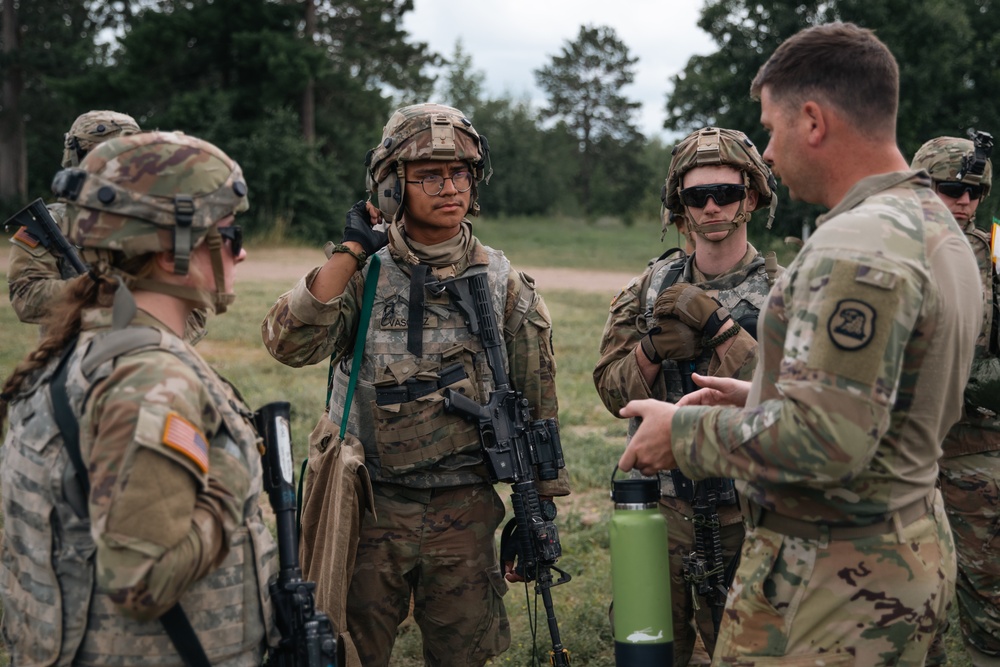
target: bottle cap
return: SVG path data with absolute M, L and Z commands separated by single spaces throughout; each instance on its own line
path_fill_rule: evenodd
M 617 504 L 654 504 L 658 502 L 660 497 L 659 482 L 657 478 L 639 478 L 635 479 L 612 480 L 612 500 Z

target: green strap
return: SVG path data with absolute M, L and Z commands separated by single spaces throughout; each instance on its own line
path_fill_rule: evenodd
M 346 432 L 350 408 L 352 402 L 367 336 L 380 269 L 380 260 L 377 254 L 373 254 L 369 261 L 370 265 L 365 281 L 365 285 L 362 306 L 353 354 L 352 367 L 349 379 L 339 437 L 343 439 Z
M 353 398 L 354 391 L 364 349 L 380 270 L 380 260 L 377 254 L 373 254 L 369 260 L 370 267 L 366 278 L 357 336 L 355 343 L 351 370 L 339 437 L 343 439 L 346 431 L 350 408 Z M 297 493 L 297 522 L 299 526 L 299 535 L 301 535 L 301 516 L 303 497 L 303 485 L 308 457 L 303 461 L 300 476 L 300 481 Z M 335 364 L 335 357 L 331 356 L 330 367 L 328 377 L 328 388 L 326 405 L 329 406 L 332 393 Z

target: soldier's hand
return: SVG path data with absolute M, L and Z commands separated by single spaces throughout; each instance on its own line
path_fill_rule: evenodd
M 702 388 L 692 393 L 684 395 L 677 403 L 678 407 L 695 405 L 706 406 L 729 406 L 744 407 L 749 394 L 750 383 L 732 378 L 705 376 L 693 372 L 692 378 L 695 383 Z
M 360 200 L 349 209 L 346 216 L 343 238 L 344 242 L 352 241 L 360 244 L 367 255 L 370 256 L 386 245 L 389 239 L 386 232 L 376 228 L 381 222 L 381 217 L 370 203 L 364 200 Z
M 672 285 L 658 296 L 654 305 L 653 316 L 661 319 L 674 317 L 691 327 L 703 333 L 706 339 L 715 338 L 724 322 L 731 318 L 729 311 L 699 287 L 688 283 Z
M 653 364 L 659 364 L 665 359 L 673 359 L 677 360 L 692 359 L 699 357 L 702 351 L 702 337 L 701 333 L 678 319 L 663 318 L 661 326 L 653 327 L 640 343 L 643 353 Z

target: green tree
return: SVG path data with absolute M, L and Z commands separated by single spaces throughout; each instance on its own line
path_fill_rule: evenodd
M 1000 41 L 1000 15 L 993 0 L 972 0 L 958 4 L 942 0 L 806 0 L 707 0 L 698 25 L 713 37 L 719 49 L 713 54 L 691 57 L 684 70 L 672 79 L 672 89 L 667 98 L 665 128 L 686 131 L 712 124 L 743 130 L 763 147 L 767 139 L 759 124 L 759 104 L 749 98 L 749 82 L 778 45 L 802 28 L 837 20 L 849 21 L 873 29 L 894 53 L 900 68 L 900 100 L 897 134 L 901 150 L 908 159 L 925 140 L 945 134 L 963 136 L 969 127 L 1000 130 L 1000 74 L 997 70 Z M 781 234 L 799 234 L 803 223 L 812 221 L 822 209 L 789 200 L 783 185 L 775 228 Z
M 59 167 L 62 151 L 62 137 L 77 115 L 84 111 L 72 84 L 85 76 L 95 63 L 102 61 L 104 49 L 95 42 L 103 29 L 115 27 L 132 10 L 128 2 L 106 3 L 90 0 L 3 0 L 0 33 L 2 88 L 0 92 L 0 200 L 15 206 L 48 191 L 52 176 Z
M 462 111 L 471 118 L 475 119 L 479 108 L 484 98 L 484 88 L 485 74 L 480 70 L 474 69 L 472 55 L 464 51 L 462 40 L 458 38 L 455 43 L 453 53 L 446 63 L 445 75 L 441 87 L 441 96 L 446 103 Z
M 548 106 L 541 110 L 541 119 L 555 119 L 563 122 L 575 136 L 579 147 L 579 173 L 576 187 L 581 206 L 586 213 L 627 213 L 635 203 L 621 195 L 634 186 L 637 169 L 641 169 L 638 153 L 644 140 L 632 117 L 641 105 L 624 97 L 621 89 L 634 81 L 634 67 L 638 61 L 610 27 L 581 26 L 577 38 L 563 46 L 559 55 L 553 56 L 550 64 L 534 72 L 537 83 L 548 97 Z
M 550 130 L 542 130 L 538 115 L 527 99 L 518 100 L 505 96 L 484 101 L 473 119 L 476 129 L 487 138 L 490 149 L 490 160 L 494 173 L 488 185 L 480 186 L 481 204 L 485 215 L 541 215 L 574 209 L 575 203 L 571 185 L 578 173 L 577 148 L 575 138 L 562 123 Z

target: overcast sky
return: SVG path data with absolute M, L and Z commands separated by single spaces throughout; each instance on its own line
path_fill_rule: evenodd
M 452 56 L 457 38 L 461 38 L 464 51 L 472 56 L 473 68 L 484 73 L 487 93 L 493 95 L 509 94 L 517 98 L 528 96 L 538 108 L 545 104 L 545 96 L 536 88 L 533 71 L 550 63 L 553 56 L 559 55 L 564 45 L 577 37 L 581 25 L 611 26 L 638 62 L 634 68 L 636 82 L 622 90 L 627 98 L 643 103 L 636 119 L 642 132 L 648 137 L 670 138 L 662 128 L 665 117 L 665 97 L 671 76 L 682 70 L 691 55 L 712 53 L 717 49 L 709 36 L 696 25 L 703 3 L 694 0 L 415 0 L 415 10 L 404 15 L 404 28 L 415 40 L 427 42 L 431 49 L 447 57 Z

